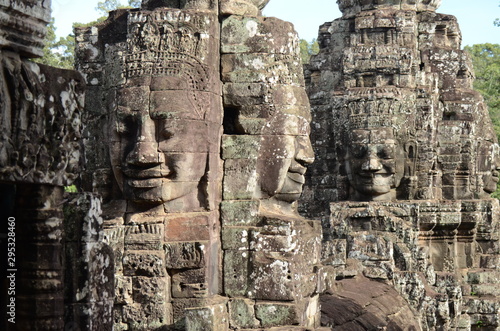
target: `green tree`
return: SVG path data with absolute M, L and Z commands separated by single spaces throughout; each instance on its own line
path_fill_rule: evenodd
M 301 59 L 303 64 L 308 64 L 312 55 L 315 55 L 319 53 L 319 45 L 315 38 L 311 42 L 307 42 L 305 39 L 301 39 L 300 42 L 300 51 Z
M 47 34 L 45 38 L 45 44 L 43 50 L 43 57 L 35 60 L 35 62 L 66 69 L 72 69 L 74 64 L 74 52 L 75 40 L 73 35 L 69 35 L 65 37 L 60 37 L 58 41 L 55 32 L 54 18 L 52 18 L 47 28 Z
M 120 2 L 117 0 L 106 0 L 104 1 L 100 1 L 98 2 L 96 7 L 95 8 L 99 13 L 103 15 L 107 15 L 108 12 L 116 9 L 120 7 Z
M 474 88 L 482 94 L 489 108 L 490 116 L 492 120 L 498 136 L 500 136 L 500 44 L 493 44 L 487 43 L 485 44 L 478 44 L 470 46 L 466 46 L 465 49 L 471 55 L 476 77 L 474 84 Z
M 72 27 L 87 27 L 95 25 L 102 22 L 106 20 L 108 16 L 108 12 L 118 9 L 137 8 L 141 6 L 141 0 L 128 0 L 128 5 L 121 5 L 120 0 L 105 0 L 97 3 L 95 10 L 104 16 L 99 17 L 97 20 L 86 23 L 75 22 Z
M 500 44 L 493 44 L 487 43 L 485 44 L 479 44 L 468 46 L 464 48 L 471 56 L 476 76 L 476 79 L 474 83 L 474 88 L 482 94 L 489 108 L 489 113 L 493 123 L 495 131 L 500 140 Z M 498 189 L 491 196 L 495 198 L 500 198 L 500 181 L 496 188 Z
M 141 6 L 141 0 L 128 0 L 128 5 L 126 6 L 121 5 L 120 1 L 118 0 L 106 0 L 98 2 L 97 6 L 95 9 L 103 15 L 107 15 L 108 12 L 114 10 L 124 8 L 137 8 Z

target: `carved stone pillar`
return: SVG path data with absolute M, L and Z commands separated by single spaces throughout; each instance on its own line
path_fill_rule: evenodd
M 63 275 L 63 255 L 62 242 L 64 234 L 62 224 L 63 187 L 71 184 L 78 177 L 79 165 L 80 111 L 83 106 L 82 76 L 75 72 L 36 64 L 27 59 L 41 56 L 46 27 L 50 19 L 50 1 L 13 0 L 0 2 L 1 24 L 0 57 L 0 183 L 10 188 L 10 193 L 1 197 L 7 213 L 1 221 L 5 223 L 10 219 L 8 231 L 11 239 L 9 247 L 14 255 L 8 262 L 10 281 L 6 288 L 2 287 L 2 295 L 15 303 L 15 324 L 7 321 L 5 327 L 10 330 L 60 330 L 64 328 Z M 2 315 L 12 317 L 5 314 L 2 306 Z

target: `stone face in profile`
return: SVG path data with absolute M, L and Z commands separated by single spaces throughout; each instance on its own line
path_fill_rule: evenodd
M 274 198 L 281 201 L 292 202 L 298 200 L 302 192 L 302 187 L 305 181 L 304 175 L 307 169 L 306 167 L 313 162 L 314 156 L 309 137 L 310 130 L 308 119 L 311 115 L 304 110 L 298 110 L 297 114 L 278 113 L 273 115 L 271 119 L 267 121 L 263 131 L 260 153 L 257 164 L 257 173 L 259 177 L 260 191 L 259 195 L 263 198 Z
M 484 141 L 482 145 L 478 148 L 479 150 L 477 158 L 477 169 L 481 176 L 482 188 L 485 193 L 481 195 L 488 198 L 490 194 L 496 191 L 499 180 L 500 158 L 500 149 L 498 144 L 488 141 Z

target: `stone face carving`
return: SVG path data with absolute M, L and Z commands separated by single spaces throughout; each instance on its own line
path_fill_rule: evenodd
M 87 169 L 86 177 L 94 182 L 90 189 L 105 196 L 108 203 L 103 207 L 105 242 L 111 246 L 115 256 L 114 264 L 115 274 L 114 327 L 139 329 L 168 328 L 184 330 L 186 322 L 186 309 L 208 305 L 219 290 L 219 231 L 217 207 L 220 201 L 220 141 L 222 117 L 222 103 L 219 68 L 219 28 L 218 17 L 208 9 L 214 2 L 189 2 L 143 2 L 143 9 L 116 11 L 102 25 L 77 31 L 78 45 L 77 55 L 79 68 L 87 75 L 88 93 L 86 152 L 88 159 L 97 161 Z M 109 151 L 99 149 L 100 141 L 94 140 L 99 135 L 109 145 Z M 101 178 L 108 179 L 108 184 L 96 182 Z
M 112 90 L 116 89 L 116 96 L 110 98 L 111 107 L 108 111 L 109 121 L 110 161 L 118 186 L 126 200 L 139 204 L 162 204 L 169 211 L 191 210 L 207 207 L 209 180 L 207 174 L 213 154 L 216 150 L 219 135 L 217 105 L 217 87 L 214 82 L 213 67 L 206 65 L 217 60 L 218 56 L 209 52 L 208 48 L 216 46 L 209 38 L 216 30 L 207 23 L 194 13 L 171 10 L 150 12 L 132 12 L 128 14 L 128 33 L 125 45 L 117 41 L 108 51 L 111 61 L 117 52 L 124 54 L 120 60 L 106 63 L 109 69 L 114 66 L 121 71 L 109 77 L 102 77 L 102 81 L 95 84 L 113 85 Z
M 469 329 L 484 319 L 488 328 L 498 328 L 498 320 L 488 318 L 492 310 L 485 307 L 498 307 L 498 297 L 476 297 L 472 282 L 479 271 L 496 275 L 487 279 L 488 287 L 498 285 L 498 269 L 487 262 L 497 259 L 500 254 L 498 247 L 498 201 L 488 198 L 498 182 L 498 143 L 481 96 L 472 89 L 472 72 L 469 58 L 460 48 L 460 32 L 455 17 L 434 13 L 440 1 L 338 1 L 343 17 L 321 27 L 319 41 L 321 50 L 306 69 L 309 94 L 313 106 L 312 139 L 317 158 L 307 179 L 302 210 L 310 217 L 323 217 L 324 235 L 322 258 L 327 294 L 322 297 L 322 303 L 336 301 L 338 280 L 349 276 L 362 283 L 368 279 L 389 284 L 398 292 L 396 301 L 406 301 L 413 312 L 401 327 L 409 329 Z M 369 327 L 379 327 L 389 322 L 381 320 L 376 321 L 376 314 Z M 359 309 L 360 317 L 368 312 Z M 323 310 L 325 317 L 333 312 Z M 355 319 L 350 323 L 361 323 Z
M 346 169 L 351 187 L 354 190 L 353 195 L 354 200 L 393 200 L 395 195 L 395 189 L 400 185 L 404 170 L 403 148 L 402 143 L 396 140 L 393 127 L 371 127 L 368 129 L 353 129 L 351 136 L 351 143 L 347 149 Z
M 222 73 L 225 114 L 224 127 L 225 133 L 222 138 L 222 154 L 224 162 L 223 202 L 221 206 L 222 228 L 224 292 L 229 298 L 229 315 L 230 327 L 236 329 L 252 329 L 297 326 L 314 329 L 319 326 L 319 305 L 317 291 L 318 277 L 315 268 L 319 260 L 321 234 L 319 223 L 301 218 L 297 212 L 297 201 L 302 191 L 306 167 L 314 158 L 309 138 L 310 107 L 305 93 L 304 84 L 299 62 L 297 37 L 290 24 L 274 18 L 232 16 L 222 21 Z

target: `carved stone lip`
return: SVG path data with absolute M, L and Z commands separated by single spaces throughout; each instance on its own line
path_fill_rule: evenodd
M 367 179 L 371 179 L 379 177 L 385 177 L 385 178 L 389 177 L 393 175 L 393 173 L 381 172 L 361 172 L 357 174 L 359 176 Z
M 153 178 L 149 179 L 129 179 L 125 182 L 131 187 L 138 188 L 153 188 L 158 187 L 162 185 L 163 178 Z
M 292 164 L 288 170 L 288 173 L 297 173 L 303 175 L 306 173 L 307 169 L 307 168 L 301 165 L 298 162 L 294 161 L 296 162 L 292 162 Z M 294 163 L 296 164 L 293 164 Z
M 305 182 L 305 178 L 303 174 L 294 172 L 288 172 L 287 177 L 293 181 L 298 183 L 300 184 L 304 184 Z
M 160 178 L 164 178 L 168 176 L 169 174 L 168 172 L 158 168 L 154 168 L 150 169 L 142 169 L 138 170 L 132 169 L 124 169 L 123 172 L 125 176 L 130 178 L 131 179 L 141 179 Z

